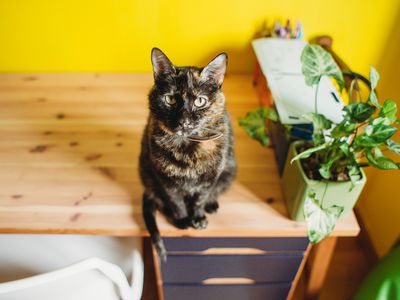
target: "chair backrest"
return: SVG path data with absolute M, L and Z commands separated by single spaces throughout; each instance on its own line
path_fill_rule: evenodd
M 108 262 L 117 266 L 125 281 L 130 277 L 130 300 L 140 300 L 143 286 L 143 263 L 141 253 L 141 239 L 127 238 L 119 238 L 102 236 L 68 235 L 0 235 L 0 283 L 3 293 L 6 287 L 18 285 L 19 289 L 18 293 L 14 291 L 14 296 L 27 289 L 28 282 L 32 292 L 42 293 L 41 288 L 47 288 L 49 295 L 52 287 L 58 286 L 61 290 L 65 286 L 72 287 L 73 283 L 79 288 L 79 280 L 73 279 L 80 277 L 93 284 L 103 282 L 108 282 L 108 286 L 114 287 L 117 282 L 113 281 L 100 269 L 89 258 L 95 257 L 100 258 L 94 261 L 102 261 L 101 266 Z M 76 273 L 71 277 L 66 276 L 58 277 L 68 273 L 69 267 L 73 270 L 89 265 L 87 261 L 92 262 L 89 269 Z M 108 293 L 104 290 L 99 297 L 107 297 Z M 93 296 L 84 299 L 104 299 Z M 63 296 L 68 297 L 68 288 Z M 46 279 L 46 285 L 42 282 L 43 278 Z M 0 294 L 0 300 L 12 298 L 3 298 Z M 61 299 L 60 297 L 48 299 Z M 35 299 L 31 297 L 24 299 Z M 108 300 L 114 298 L 103 298 Z
M 0 299 L 3 300 L 50 300 L 54 299 L 63 300 L 83 300 L 87 299 L 106 300 L 117 300 L 119 299 L 128 300 L 132 299 L 132 289 L 129 284 L 125 275 L 120 267 L 97 258 L 91 258 L 75 264 L 58 270 L 22 279 L 0 284 Z

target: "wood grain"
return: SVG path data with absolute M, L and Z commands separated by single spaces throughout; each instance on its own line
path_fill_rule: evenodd
M 304 295 L 299 294 L 301 293 L 300 281 L 303 274 L 303 271 L 306 265 L 312 246 L 312 244 L 309 244 L 305 252 L 304 251 L 304 256 L 296 274 L 295 278 L 294 278 L 288 295 L 286 300 L 290 300 L 303 299 Z
M 308 300 L 314 300 L 318 299 L 326 277 L 328 273 L 330 263 L 333 256 L 335 247 L 337 242 L 337 237 L 332 237 L 332 236 L 325 239 L 318 244 L 314 246 L 311 250 L 309 258 L 306 264 L 307 272 L 306 272 L 308 279 L 307 283 L 305 299 Z
M 86 74 L 0 74 L 0 81 L 0 226 L 0 233 L 67 233 L 102 234 L 125 236 L 146 234 L 141 215 L 141 199 L 142 189 L 138 176 L 138 157 L 140 149 L 140 139 L 147 115 L 147 94 L 152 82 L 151 74 Z M 248 137 L 237 124 L 237 118 L 257 106 L 257 100 L 250 75 L 229 75 L 224 85 L 228 108 L 233 118 L 239 169 L 237 180 L 231 189 L 221 197 L 221 208 L 218 214 L 211 216 L 208 229 L 204 231 L 178 230 L 172 226 L 160 215 L 158 219 L 162 235 L 170 236 L 306 236 L 306 225 L 288 219 L 272 149 L 262 147 Z M 358 234 L 359 228 L 353 212 L 338 223 L 333 236 L 352 236 Z

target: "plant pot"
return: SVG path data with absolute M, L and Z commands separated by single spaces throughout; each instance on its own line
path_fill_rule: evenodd
M 304 172 L 300 160 L 293 161 L 293 164 L 290 163 L 291 159 L 298 154 L 296 148 L 304 142 L 301 141 L 297 141 L 291 144 L 285 166 L 282 178 L 282 184 L 283 192 L 289 214 L 291 219 L 299 221 L 304 220 L 303 208 L 304 202 L 308 194 L 312 191 L 316 194 L 316 198 L 321 200 L 323 197 L 323 208 L 327 208 L 336 205 L 344 208 L 343 212 L 340 217 L 345 216 L 348 212 L 352 210 L 366 182 L 366 176 L 363 170 L 361 168 L 362 179 L 355 183 L 355 187 L 350 191 L 351 183 L 350 181 L 341 182 L 322 180 L 321 181 L 309 179 Z
M 268 130 L 272 143 L 274 150 L 275 156 L 278 166 L 279 175 L 282 176 L 289 149 L 290 144 L 295 141 L 304 140 L 312 141 L 312 124 L 300 124 L 292 125 L 290 129 L 286 127 L 279 122 L 270 121 L 268 124 Z

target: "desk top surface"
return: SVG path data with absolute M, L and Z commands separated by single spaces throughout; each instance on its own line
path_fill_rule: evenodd
M 138 157 L 140 149 L 140 139 L 147 115 L 147 94 L 152 83 L 152 74 L 0 74 L 0 191 L 0 233 L 64 233 L 101 234 L 125 236 L 147 234 L 141 215 L 141 197 L 143 189 L 138 178 Z M 292 221 L 288 218 L 280 186 L 279 178 L 272 148 L 264 148 L 249 138 L 237 124 L 237 118 L 258 106 L 250 75 L 228 75 L 225 81 L 224 89 L 235 130 L 236 152 L 238 163 L 238 177 L 232 188 L 221 197 L 219 213 L 209 217 L 209 227 L 205 230 L 179 230 L 168 224 L 164 218 L 158 214 L 159 227 L 164 236 L 306 236 L 306 227 L 304 223 Z M 339 236 L 356 236 L 360 228 L 353 213 L 352 213 L 339 221 L 333 234 Z

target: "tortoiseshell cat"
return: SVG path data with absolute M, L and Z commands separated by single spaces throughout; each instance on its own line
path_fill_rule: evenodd
M 178 228 L 187 228 L 204 229 L 207 225 L 206 213 L 215 213 L 218 208 L 217 197 L 229 187 L 236 174 L 236 164 L 234 155 L 232 127 L 225 105 L 225 98 L 221 90 L 227 63 L 227 55 L 223 53 L 217 56 L 205 68 L 174 66 L 163 52 L 157 48 L 153 48 L 151 55 L 154 75 L 154 85 L 149 94 L 149 104 L 150 112 L 147 125 L 143 134 L 140 161 L 140 174 L 145 189 L 143 196 L 143 216 L 153 243 L 161 259 L 166 260 L 166 251 L 155 221 L 156 210 L 160 211 Z

